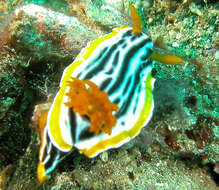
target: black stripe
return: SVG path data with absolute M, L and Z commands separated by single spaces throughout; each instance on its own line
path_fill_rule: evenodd
M 121 100 L 120 97 L 116 97 L 115 101 L 114 99 L 113 102 L 114 104 L 118 104 Z
M 57 154 L 58 151 L 56 147 L 54 146 L 53 145 L 51 142 L 52 141 L 48 142 L 51 144 L 51 151 L 49 153 L 50 158 L 48 159 L 46 163 L 43 164 L 45 164 L 45 168 L 47 169 L 50 168 L 55 160 L 55 158 Z M 48 149 L 49 147 L 49 143 L 47 147 Z M 45 158 L 46 159 L 48 155 L 48 153 Z
M 75 143 L 76 139 L 76 119 L 75 114 L 72 109 L 73 108 L 69 108 L 69 114 L 71 129 L 71 136 L 73 140 L 73 145 Z
M 94 67 L 84 75 L 83 79 L 87 79 L 88 80 L 92 78 L 92 76 L 101 71 L 103 71 L 104 67 L 106 67 L 107 63 L 108 65 L 108 60 L 110 60 L 110 56 L 111 56 L 113 51 L 115 51 L 115 49 L 116 49 L 118 45 L 116 44 L 114 44 L 109 50 L 107 53 L 107 54 L 103 59 L 101 62 L 100 60 L 98 65 L 97 63 L 99 62 L 95 62 L 93 61 L 90 63 L 88 64 L 94 65 Z
M 90 69 L 90 71 L 91 71 L 95 69 L 98 65 L 97 64 L 100 59 L 106 55 L 104 54 L 107 54 L 109 50 L 109 49 L 110 48 L 106 47 L 101 50 L 100 51 L 99 55 L 93 60 L 92 61 L 92 62 L 87 65 L 86 70 L 88 70 L 88 74 Z M 81 74 L 80 72 L 77 77 L 80 78 L 81 78 L 84 73 L 82 70 Z M 86 78 L 85 76 L 84 79 Z
M 142 86 L 138 85 L 136 90 L 137 92 L 137 94 L 140 94 L 141 87 Z M 133 110 L 133 114 L 135 114 L 138 104 L 136 103 L 134 106 Z M 139 95 L 138 95 L 135 97 L 136 99 L 135 98 L 134 102 L 138 102 L 139 100 Z
M 118 49 L 114 57 L 112 64 L 113 66 L 117 66 L 119 58 L 120 52 Z M 112 68 L 112 71 L 116 68 L 112 67 L 111 67 L 110 71 Z
M 95 136 L 95 134 L 90 132 L 89 129 L 90 128 L 87 128 L 81 132 L 79 138 L 78 142 L 79 141 L 87 140 Z
M 129 106 L 131 105 L 130 103 L 134 97 L 135 91 L 136 93 L 136 89 L 137 87 L 137 92 L 139 92 L 141 87 L 140 80 L 140 76 L 141 70 L 140 66 L 136 72 L 136 74 L 131 77 L 133 78 L 134 76 L 134 82 L 132 86 L 130 86 L 131 84 L 131 80 L 130 82 L 131 76 L 130 78 L 126 84 L 124 92 L 126 93 L 128 90 L 128 88 L 131 88 L 131 92 L 129 93 L 127 98 L 126 99 L 125 101 L 124 99 L 124 104 L 122 106 L 121 110 L 119 110 L 118 116 L 124 115 L 125 113 L 129 111 Z M 123 94 L 122 97 L 125 97 L 125 94 Z M 138 98 L 138 95 L 137 96 Z M 136 111 L 136 108 L 135 109 Z
M 106 68 L 106 66 L 109 62 L 109 59 L 110 61 L 113 54 L 113 52 L 115 52 L 125 41 L 126 40 L 122 39 L 120 40 L 115 44 L 111 46 L 105 54 L 107 55 L 105 56 L 101 56 L 100 60 L 103 57 L 104 57 L 101 61 L 100 61 L 96 59 L 89 63 L 89 65 L 95 65 L 88 71 L 87 71 L 86 75 L 82 78 L 87 79 L 88 79 L 88 80 L 92 78 L 93 75 L 95 75 L 101 71 L 104 71 L 104 68 Z M 117 58 L 117 62 L 115 58 L 114 64 L 115 64 L 119 61 L 118 60 Z M 100 62 L 99 63 L 99 64 L 96 63 Z M 118 54 L 117 57 L 119 56 Z
M 126 32 L 122 35 L 122 38 L 125 38 L 133 35 L 132 30 L 130 30 Z
M 122 84 L 123 81 L 126 74 L 126 72 L 128 69 L 131 63 L 130 60 L 134 55 L 135 57 L 135 53 L 139 51 L 140 48 L 150 41 L 149 37 L 148 39 L 146 39 L 139 43 L 132 46 L 133 47 L 129 49 L 125 56 L 121 65 L 121 68 L 118 73 L 117 76 L 119 76 L 116 80 L 116 81 L 113 86 L 109 89 L 108 94 L 110 94 L 114 92 L 120 84 Z M 147 51 L 149 49 L 146 49 L 146 53 Z
M 130 37 L 131 42 L 132 42 L 138 38 L 142 36 L 140 35 L 132 35 L 131 39 Z
M 108 85 L 111 81 L 113 79 L 110 77 L 108 78 L 107 78 L 103 81 L 99 87 L 101 90 L 104 90 Z
M 127 98 L 126 99 L 125 101 L 124 99 L 124 105 L 123 103 L 122 108 L 123 109 L 119 110 L 119 112 L 118 116 L 124 115 L 125 113 L 129 111 L 129 109 L 128 109 L 131 104 L 130 105 L 131 99 L 132 99 L 135 92 L 135 89 L 137 86 L 139 82 L 135 79 L 138 78 L 139 80 L 139 76 L 135 77 L 133 76 L 132 78 L 134 77 L 134 82 L 132 86 L 130 86 L 130 82 L 128 83 L 127 84 L 126 89 L 127 87 L 131 88 L 131 92 L 129 93 Z M 126 91 L 125 92 L 126 94 Z

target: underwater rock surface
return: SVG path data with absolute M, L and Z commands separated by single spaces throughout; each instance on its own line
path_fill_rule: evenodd
M 62 61 L 66 59 L 72 59 L 74 55 L 76 55 L 80 49 L 84 47 L 90 39 L 94 39 L 98 37 L 96 31 L 92 31 L 84 24 L 79 21 L 76 17 L 64 15 L 64 14 L 33 4 L 32 4 L 21 7 L 20 9 L 16 9 L 15 13 L 15 17 L 19 17 L 20 21 L 17 27 L 17 30 L 14 36 L 14 45 L 17 49 L 17 51 L 22 51 L 24 48 L 26 52 L 27 51 L 29 56 L 36 57 L 40 62 L 41 59 L 48 60 L 58 60 Z
M 218 189 L 216 182 L 218 178 L 219 146 L 219 69 L 217 54 L 219 47 L 218 16 L 219 10 L 217 2 L 207 4 L 203 1 L 180 3 L 173 1 L 128 1 L 124 0 L 98 1 L 29 1 L 12 2 L 3 1 L 0 5 L 0 20 L 5 23 L 1 25 L 2 31 L 0 45 L 1 49 L 0 70 L 1 93 L 0 102 L 0 189 L 131 189 L 146 189 L 150 190 L 169 189 L 206 189 L 213 190 Z M 39 139 L 37 135 L 36 124 L 38 117 L 32 117 L 34 106 L 42 102 L 48 105 L 48 100 L 55 95 L 63 69 L 72 62 L 74 58 L 87 42 L 111 31 L 113 27 L 124 25 L 131 25 L 128 9 L 128 3 L 134 3 L 140 13 L 144 23 L 143 31 L 149 33 L 154 41 L 161 35 L 169 51 L 175 52 L 185 59 L 185 63 L 174 66 L 167 66 L 159 63 L 155 63 L 154 74 L 156 80 L 154 92 L 155 100 L 154 116 L 148 126 L 144 128 L 138 137 L 121 148 L 108 151 L 93 159 L 89 159 L 75 151 L 64 160 L 52 175 L 52 179 L 40 186 L 36 177 L 36 171 L 38 159 Z M 5 12 L 10 12 L 8 18 L 4 16 Z M 33 114 L 39 114 L 41 107 Z M 27 4 L 32 2 L 36 4 Z

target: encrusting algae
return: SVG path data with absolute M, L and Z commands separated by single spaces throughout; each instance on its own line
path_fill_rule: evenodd
M 106 92 L 100 90 L 97 85 L 96 85 L 92 82 L 88 80 L 80 80 L 76 78 L 71 78 L 71 80 L 67 82 L 67 84 L 70 88 L 69 92 L 65 94 L 72 100 L 70 102 L 66 102 L 65 105 L 73 109 L 73 112 L 78 113 L 82 116 L 86 116 L 90 119 L 91 125 L 89 131 L 98 134 L 100 131 L 109 135 L 111 134 L 112 128 L 116 123 L 116 117 L 112 114 L 113 112 L 118 110 L 118 106 L 115 104 L 111 103 L 108 97 Z

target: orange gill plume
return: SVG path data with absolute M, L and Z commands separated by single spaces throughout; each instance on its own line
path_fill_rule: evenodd
M 89 131 L 98 134 L 100 131 L 109 135 L 111 134 L 112 128 L 116 123 L 116 118 L 113 114 L 113 112 L 118 110 L 118 106 L 115 104 L 111 103 L 108 97 L 106 92 L 101 91 L 94 83 L 88 80 L 80 80 L 76 78 L 71 78 L 71 80 L 67 82 L 67 84 L 70 88 L 69 92 L 65 94 L 70 98 L 70 101 L 65 103 L 65 105 L 72 108 L 75 113 L 79 113 L 82 116 L 86 116 L 90 119 L 91 125 Z

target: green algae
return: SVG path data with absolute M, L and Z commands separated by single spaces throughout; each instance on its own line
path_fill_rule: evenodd
M 40 5 L 49 4 L 48 1 L 49 0 L 25 0 L 25 2 L 30 3 L 36 4 Z
M 100 8 L 103 4 L 103 0 L 91 0 L 92 3 L 96 5 L 96 6 Z
M 215 135 L 219 140 L 219 126 L 217 124 L 213 129 Z M 219 154 L 219 153 L 218 152 L 218 154 Z
M 52 0 L 9 0 L 7 3 L 7 7 L 9 12 L 13 12 L 16 7 L 26 4 L 33 4 L 40 5 L 53 8 L 54 9 L 58 11 L 63 13 L 70 12 L 70 11 L 67 1 L 63 0 L 54 0 L 56 1 Z
M 25 2 L 29 4 L 30 3 L 40 5 L 45 5 L 52 8 L 56 10 L 64 13 L 69 12 L 69 9 L 67 1 L 63 0 L 55 0 L 57 1 L 51 0 L 24 0 Z

